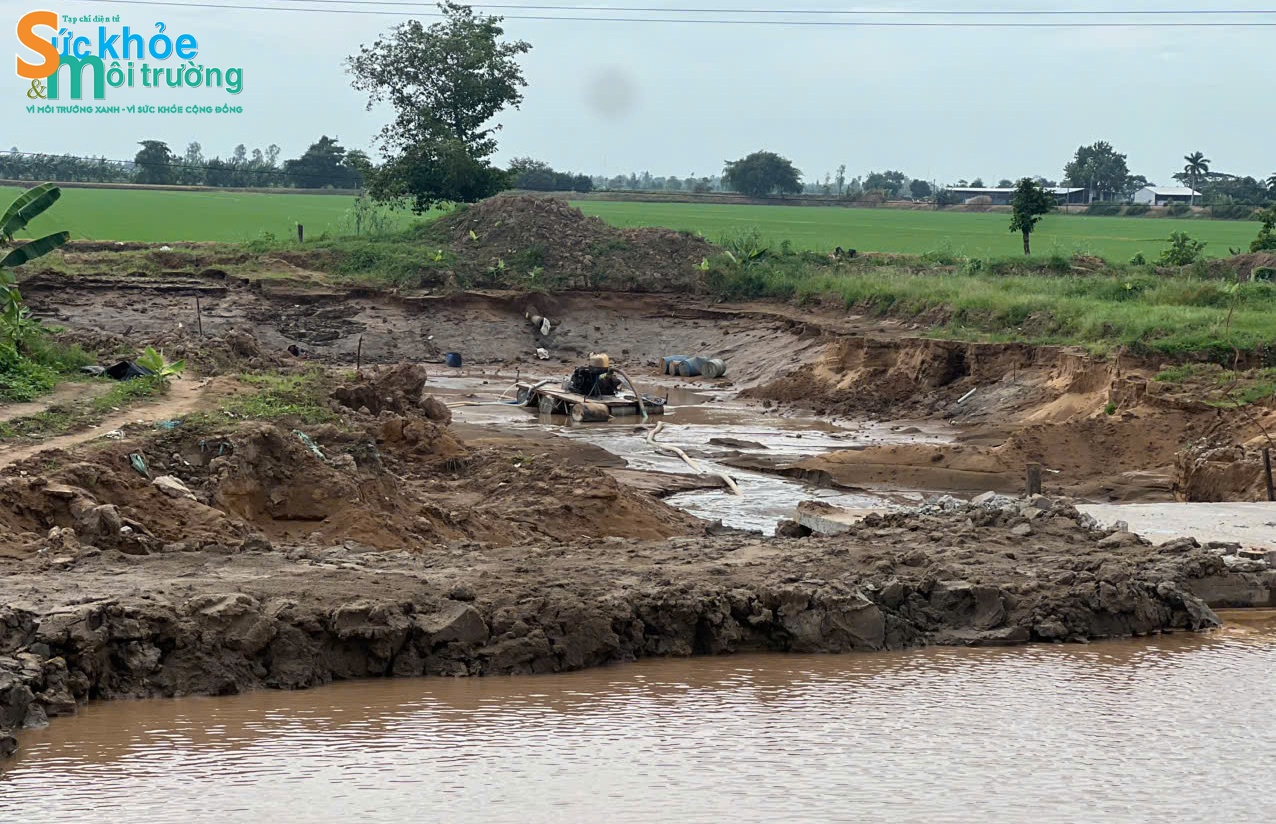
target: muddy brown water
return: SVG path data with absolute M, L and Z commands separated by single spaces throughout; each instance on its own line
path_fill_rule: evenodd
M 799 502 L 815 499 L 850 509 L 890 509 L 919 504 L 928 495 L 910 490 L 851 491 L 819 488 L 796 479 L 729 467 L 721 461 L 742 454 L 793 460 L 859 445 L 948 441 L 953 434 L 934 423 L 846 421 L 834 422 L 799 412 L 771 410 L 734 398 L 731 392 L 674 385 L 647 377 L 639 386 L 644 393 L 668 399 L 666 415 L 651 417 L 650 424 L 665 423 L 657 443 L 682 448 L 707 474 L 726 473 L 735 480 L 741 492 L 739 496 L 718 489 L 672 495 L 667 502 L 694 515 L 732 527 L 772 534 L 778 521 L 792 517 Z M 695 471 L 677 456 L 660 453 L 647 440 L 649 431 L 638 417 L 614 419 L 606 424 L 576 424 L 564 416 L 539 416 L 525 408 L 498 403 L 496 398 L 511 385 L 509 377 L 450 374 L 431 375 L 429 387 L 452 402 L 463 400 L 485 404 L 454 409 L 457 421 L 494 427 L 510 433 L 534 430 L 549 431 L 596 446 L 623 458 L 631 469 L 696 475 Z M 731 447 L 709 443 L 714 438 L 729 438 L 757 446 Z
M 22 732 L 20 754 L 0 767 L 0 820 L 31 822 L 406 822 L 776 822 L 871 821 L 916 822 L 1254 822 L 1271 820 L 1270 782 L 1276 762 L 1276 613 L 1228 614 L 1228 627 L 1211 633 L 1076 646 L 1039 646 L 1002 650 L 931 649 L 904 653 L 837 656 L 750 656 L 653 661 L 565 675 L 451 680 L 433 679 L 345 683 L 306 692 L 93 704 L 43 730 Z

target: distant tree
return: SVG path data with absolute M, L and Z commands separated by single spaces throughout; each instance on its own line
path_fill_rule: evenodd
M 898 196 L 904 187 L 906 177 L 901 171 L 889 170 L 881 173 L 874 171 L 869 173 L 864 180 L 862 188 L 866 191 L 874 191 L 879 190 L 885 192 L 888 197 Z
M 1241 204 L 1250 205 L 1260 205 L 1266 202 L 1268 194 L 1265 183 L 1249 176 L 1241 176 L 1219 173 L 1209 173 L 1200 185 L 1202 200 L 1209 205 Z
M 1042 218 L 1057 207 L 1057 203 L 1053 194 L 1049 193 L 1035 181 L 1030 178 L 1023 178 L 1017 186 L 1012 201 L 1012 218 L 1009 231 L 1022 233 L 1024 251 L 1024 255 L 1030 255 L 1030 236 Z
M 138 168 L 137 183 L 159 185 L 171 183 L 173 178 L 174 157 L 166 143 L 162 141 L 150 140 L 144 140 L 138 144 L 143 147 L 135 154 L 134 162 Z
M 1184 173 L 1189 181 L 1191 188 L 1195 191 L 1199 190 L 1201 176 L 1209 174 L 1211 161 L 1201 151 L 1196 151 L 1184 157 L 1186 164 L 1184 168 Z M 1191 198 L 1195 202 L 1195 195 Z
M 726 186 L 749 197 L 767 197 L 773 193 L 788 194 L 797 194 L 802 192 L 801 172 L 795 168 L 789 160 L 771 152 L 759 151 L 733 162 L 726 162 L 722 178 Z
M 204 173 L 205 177 L 205 185 L 215 187 L 227 187 L 233 185 L 233 169 L 230 164 L 218 157 L 206 161 Z
M 390 176 L 369 189 L 383 196 L 395 191 L 412 200 L 414 211 L 461 196 L 484 198 L 500 190 L 491 188 L 506 181 L 506 173 L 491 166 L 488 160 L 497 148 L 495 133 L 501 126 L 493 120 L 508 107 L 519 107 L 526 82 L 516 58 L 531 50 L 526 41 L 502 41 L 501 17 L 477 16 L 471 7 L 445 0 L 437 5 L 444 19 L 428 27 L 410 19 L 345 61 L 356 89 L 368 93 L 368 109 L 387 101 L 395 111 L 394 119 L 381 131 L 380 142 L 388 161 L 376 173 Z M 445 164 L 436 169 L 411 169 L 406 165 L 410 160 Z M 404 188 L 432 183 L 447 187 L 434 192 Z
M 547 163 L 529 158 L 516 158 L 511 163 L 507 173 L 509 185 L 516 189 L 535 191 L 568 191 L 587 192 L 593 189 L 593 180 L 588 176 L 556 171 Z
M 325 135 L 309 147 L 301 157 L 286 161 L 282 169 L 291 183 L 298 188 L 357 188 L 360 184 L 360 174 L 347 160 L 347 150 L 334 139 Z
M 1266 179 L 1266 183 L 1270 191 L 1275 198 L 1276 196 L 1276 171 L 1271 176 Z
M 997 188 L 1012 188 L 1015 184 L 1009 179 L 1002 179 L 997 183 Z
M 665 181 L 665 189 L 668 191 L 680 191 L 683 187 L 683 181 L 679 178 L 675 176 L 668 176 Z
M 1117 153 L 1111 145 L 1104 141 L 1099 141 L 1089 146 L 1082 146 L 1078 148 L 1072 161 L 1064 166 L 1064 178 L 1072 187 L 1086 188 L 1091 194 L 1091 200 L 1096 193 L 1099 200 L 1107 200 L 1125 190 L 1129 174 L 1126 155 Z
M 1123 199 L 1131 201 L 1135 193 L 1148 186 L 1152 185 L 1144 175 L 1132 175 L 1127 178 L 1126 183 L 1121 193 Z
M 205 181 L 205 159 L 202 153 L 202 147 L 199 142 L 193 141 L 187 145 L 184 156 L 178 161 L 180 167 L 174 170 L 174 180 L 183 185 L 203 185 Z
M 972 188 L 985 188 L 985 184 L 982 178 L 977 177 L 968 185 Z
M 910 193 L 916 199 L 924 199 L 931 196 L 932 192 L 932 187 L 927 181 L 916 179 L 910 183 Z
M 844 193 L 846 181 L 846 174 L 847 166 L 843 163 L 837 168 L 836 181 L 837 194 L 840 196 Z
M 959 197 L 948 188 L 941 188 L 935 192 L 935 202 L 937 207 L 941 207 L 955 205 L 959 202 Z

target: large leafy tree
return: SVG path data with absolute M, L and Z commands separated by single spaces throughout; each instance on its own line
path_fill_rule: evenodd
M 175 158 L 167 144 L 163 141 L 145 140 L 139 143 L 142 147 L 135 156 L 134 162 L 138 169 L 137 182 L 143 184 L 163 185 L 171 183 L 173 179 L 174 163 Z
M 727 187 L 748 196 L 762 198 L 774 193 L 787 194 L 800 194 L 803 189 L 800 173 L 788 159 L 772 152 L 757 151 L 737 161 L 725 163 L 722 180 Z
M 427 27 L 415 19 L 402 24 L 346 61 L 355 88 L 368 94 L 368 109 L 379 103 L 389 103 L 396 114 L 379 134 L 387 161 L 382 171 L 393 178 L 371 188 L 383 195 L 409 185 L 456 183 L 458 188 L 406 192 L 416 207 L 427 207 L 443 200 L 468 202 L 496 193 L 489 187 L 505 180 L 504 174 L 487 163 L 498 147 L 494 135 L 502 126 L 493 119 L 508 107 L 519 107 L 526 82 L 517 58 L 532 48 L 525 41 L 504 41 L 500 17 L 476 15 L 472 8 L 447 0 L 438 5 L 444 19 Z M 411 169 L 405 164 L 430 158 L 447 158 L 452 165 L 448 174 Z M 463 150 L 470 160 L 459 158 L 456 152 Z
M 1129 173 L 1126 154 L 1117 153 L 1107 141 L 1099 141 L 1091 145 L 1079 147 L 1072 160 L 1064 168 L 1064 179 L 1074 187 L 1084 187 L 1100 200 L 1106 200 L 1125 191 L 1128 183 Z
M 1211 161 L 1201 151 L 1195 151 L 1188 155 L 1184 156 L 1185 164 L 1183 172 L 1193 190 L 1199 191 L 1200 181 L 1203 176 L 1209 174 Z
M 450 137 L 422 142 L 407 149 L 385 163 L 371 178 L 369 192 L 375 199 L 383 201 L 407 201 L 415 213 L 423 213 L 441 201 L 460 202 L 475 202 L 508 187 L 508 175 L 503 171 L 475 158 L 462 141 Z
M 1030 255 L 1030 236 L 1042 218 L 1057 207 L 1056 197 L 1031 178 L 1023 178 L 1018 184 L 1012 200 L 1012 218 L 1009 231 L 1022 233 L 1024 255 Z

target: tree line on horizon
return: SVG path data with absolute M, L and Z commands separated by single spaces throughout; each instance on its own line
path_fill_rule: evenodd
M 545 161 L 521 156 L 504 169 L 492 163 L 501 112 L 521 105 L 526 84 L 518 58 L 532 49 L 525 40 L 503 41 L 502 17 L 478 15 L 470 6 L 445 0 L 438 4 L 443 19 L 428 26 L 414 19 L 400 24 L 344 61 L 354 89 L 366 93 L 368 110 L 386 103 L 394 114 L 379 134 L 380 162 L 325 135 L 298 157 L 280 162 L 279 146 L 249 150 L 241 143 L 228 158 L 204 156 L 200 143 L 191 143 L 179 156 L 162 141 L 144 140 L 132 161 L 0 152 L 0 176 L 7 179 L 120 182 L 239 187 L 273 187 L 362 189 L 373 203 L 406 206 L 419 213 L 443 203 L 469 203 L 508 189 L 583 193 L 599 189 L 678 192 L 737 192 L 754 198 L 810 194 L 877 202 L 905 198 L 947 205 L 958 201 L 950 189 L 985 185 L 981 178 L 941 185 L 894 170 L 876 171 L 848 179 L 846 164 L 812 182 L 784 156 L 764 150 L 724 164 L 721 174 L 654 176 L 647 172 L 607 177 L 555 169 Z M 1111 203 L 1126 200 L 1151 181 L 1130 171 L 1127 158 L 1105 141 L 1079 147 L 1064 167 L 1060 183 L 1040 176 L 1018 177 L 1044 188 L 1060 185 L 1086 189 L 1088 202 Z M 1219 172 L 1201 151 L 1185 154 L 1185 166 L 1170 178 L 1201 193 L 1200 203 L 1216 208 L 1235 206 L 1237 215 L 1276 200 L 1276 173 L 1265 179 Z M 1018 184 L 1003 178 L 996 186 L 1008 189 Z

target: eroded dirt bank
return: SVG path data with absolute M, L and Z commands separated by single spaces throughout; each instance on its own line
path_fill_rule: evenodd
M 789 540 L 725 536 L 634 542 L 621 539 L 511 545 L 424 545 L 393 552 L 319 544 L 172 549 L 139 556 L 112 549 L 84 549 L 2 561 L 7 596 L 0 622 L 0 721 L 10 728 L 73 712 L 80 701 L 121 697 L 229 693 L 255 687 L 302 688 L 346 678 L 430 675 L 484 675 L 564 671 L 651 656 L 709 654 L 751 650 L 847 652 L 937 644 L 1005 644 L 1102 638 L 1218 626 L 1218 619 L 1192 587 L 1233 578 L 1221 556 L 1185 540 L 1155 548 L 1128 534 L 1095 531 L 1072 507 L 1020 508 L 967 508 L 931 515 L 876 516 L 837 538 Z
M 440 363 L 445 352 L 460 352 L 467 365 L 529 375 L 559 371 L 596 351 L 607 351 L 638 379 L 649 377 L 664 354 L 703 354 L 726 358 L 729 374 L 714 386 L 736 389 L 755 402 L 806 407 L 826 417 L 941 420 L 957 428 L 956 446 L 922 445 L 847 452 L 795 466 L 766 460 L 741 463 L 746 468 L 785 471 L 853 487 L 864 484 L 957 491 L 1018 491 L 1026 462 L 1043 463 L 1050 491 L 1108 501 L 1165 500 L 1256 500 L 1265 496 L 1258 450 L 1276 428 L 1276 414 L 1265 403 L 1232 410 L 1215 373 L 1179 381 L 1156 380 L 1166 363 L 1131 357 L 1094 358 L 1078 348 L 931 340 L 922 328 L 814 306 L 801 309 L 775 304 L 720 304 L 685 294 L 469 292 L 443 294 L 376 292 L 325 285 L 299 276 L 247 280 L 207 270 L 153 276 L 45 274 L 25 279 L 23 291 L 41 316 L 70 328 L 69 338 L 123 353 L 142 340 L 158 343 L 173 357 L 202 357 L 205 375 L 239 367 L 278 368 L 289 363 L 288 346 L 301 346 L 309 360 L 340 364 L 410 361 Z M 193 332 L 197 322 L 222 348 L 211 348 Z M 548 335 L 528 316 L 549 318 Z

